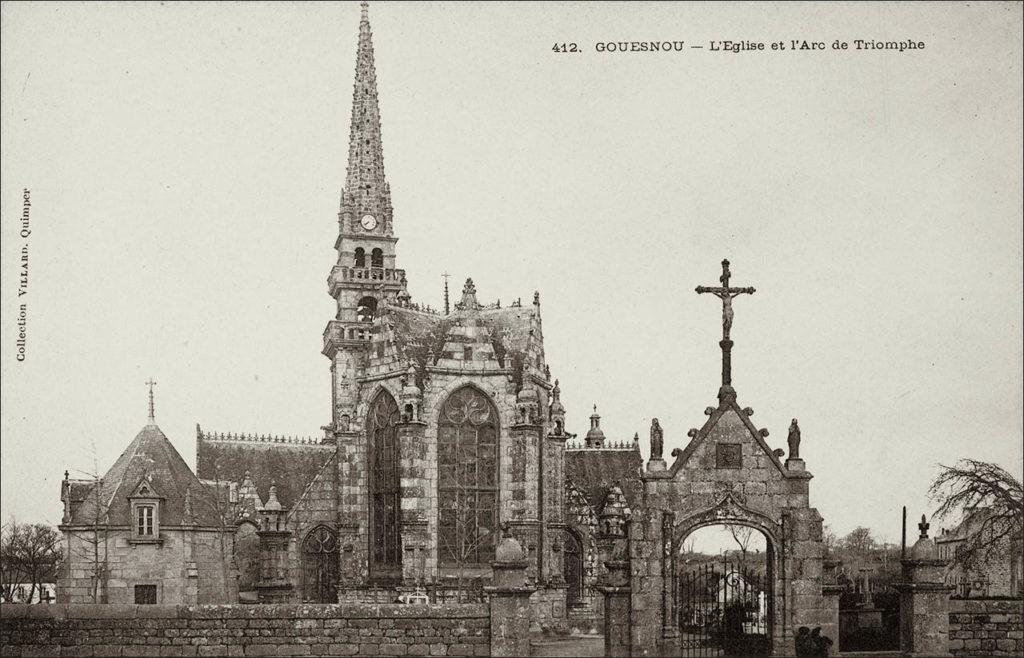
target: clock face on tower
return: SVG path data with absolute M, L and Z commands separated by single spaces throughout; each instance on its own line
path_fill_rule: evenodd
M 360 219 L 360 224 L 364 230 L 370 231 L 376 228 L 378 221 L 373 215 L 367 214 Z

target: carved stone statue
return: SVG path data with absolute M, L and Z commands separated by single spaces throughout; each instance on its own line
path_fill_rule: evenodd
M 650 432 L 650 446 L 651 452 L 650 459 L 655 460 L 661 460 L 663 452 L 663 431 L 656 417 L 652 422 Z
M 799 450 L 801 438 L 801 433 L 798 424 L 798 420 L 794 417 L 789 428 L 787 443 L 788 441 L 789 452 L 788 459 L 799 459 Z

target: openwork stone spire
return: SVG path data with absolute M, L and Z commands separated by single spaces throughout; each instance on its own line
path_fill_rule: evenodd
M 367 2 L 363 2 L 359 33 L 351 119 L 348 166 L 345 187 L 342 193 L 342 206 L 352 207 L 358 213 L 369 213 L 388 221 L 390 214 L 390 194 L 384 172 L 380 117 L 371 28 L 369 23 Z

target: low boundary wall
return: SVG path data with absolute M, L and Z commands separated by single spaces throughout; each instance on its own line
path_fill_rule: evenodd
M 956 658 L 979 656 L 1024 656 L 1024 599 L 950 599 L 949 631 L 950 651 Z
M 54 657 L 265 656 L 491 656 L 490 608 L 488 604 L 402 605 L 341 604 L 217 605 L 184 606 L 168 605 L 28 605 L 0 604 L 0 654 L 4 657 L 50 656 Z

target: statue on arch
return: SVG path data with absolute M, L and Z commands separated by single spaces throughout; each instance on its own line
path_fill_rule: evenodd
M 663 448 L 663 431 L 657 418 L 653 418 L 650 431 L 650 448 L 651 452 L 650 457 L 651 460 L 662 460 Z
M 787 439 L 789 450 L 788 459 L 799 459 L 799 450 L 801 438 L 801 434 L 797 419 L 793 418 L 788 431 L 788 439 Z

